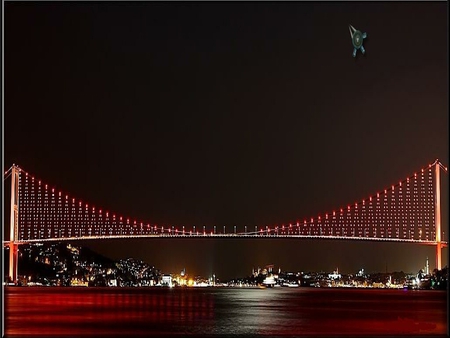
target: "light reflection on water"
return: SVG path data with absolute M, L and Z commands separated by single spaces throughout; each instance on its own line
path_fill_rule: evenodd
M 285 291 L 292 291 L 290 290 L 272 290 L 250 289 L 234 289 L 230 290 L 221 290 L 217 295 L 217 303 L 226 305 L 222 307 L 217 305 L 216 313 L 218 318 L 215 329 L 215 333 L 246 334 L 263 334 L 276 333 L 277 329 L 293 324 L 286 310 L 289 302 L 288 298 L 293 294 Z M 301 325 L 301 318 L 296 318 L 296 325 Z
M 271 289 L 223 288 L 181 289 L 145 288 L 22 288 L 5 288 L 5 331 L 7 335 L 75 336 L 86 335 L 93 336 L 115 334 L 120 336 L 127 335 L 234 335 L 329 335 L 333 334 L 348 335 L 411 334 L 445 334 L 447 330 L 447 293 L 437 291 L 407 291 L 391 290 L 284 288 Z

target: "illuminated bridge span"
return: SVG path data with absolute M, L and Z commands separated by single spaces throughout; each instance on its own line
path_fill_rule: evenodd
M 254 238 L 283 237 L 328 239 L 365 240 L 421 243 L 436 246 L 436 267 L 441 270 L 441 248 L 448 244 L 441 237 L 440 184 L 440 171 L 447 173 L 447 169 L 437 160 L 431 164 L 410 176 L 367 198 L 353 204 L 305 220 L 270 226 L 210 226 L 158 225 L 126 217 L 88 204 L 65 193 L 42 181 L 15 165 L 5 172 L 4 179 L 11 177 L 11 207 L 10 240 L 3 243 L 10 247 L 10 269 L 9 274 L 14 282 L 17 277 L 17 245 L 26 243 L 50 241 L 93 239 L 160 237 L 248 237 Z

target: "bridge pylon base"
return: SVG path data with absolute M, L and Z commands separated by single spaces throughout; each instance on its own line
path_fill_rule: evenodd
M 436 269 L 441 270 L 442 268 L 442 249 L 444 246 L 442 243 L 438 242 L 436 244 Z
M 18 244 L 11 241 L 8 246 L 9 246 L 9 282 L 16 284 L 18 283 Z

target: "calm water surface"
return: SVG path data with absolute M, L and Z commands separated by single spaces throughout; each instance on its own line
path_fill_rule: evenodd
M 447 293 L 442 291 L 416 291 L 361 289 L 305 288 L 285 288 L 265 289 L 233 288 L 82 288 L 11 287 L 5 289 L 5 336 L 112 336 L 183 336 L 240 335 L 244 336 L 263 335 L 273 336 L 350 335 L 447 335 Z

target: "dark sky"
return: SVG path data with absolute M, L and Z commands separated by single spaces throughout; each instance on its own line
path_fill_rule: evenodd
M 273 225 L 309 218 L 366 197 L 407 177 L 438 158 L 448 166 L 448 47 L 446 2 L 332 2 L 211 2 L 139 2 L 133 3 L 5 2 L 4 82 L 5 168 L 15 163 L 44 181 L 100 207 L 152 223 L 168 225 Z M 207 276 L 213 272 L 220 278 L 248 275 L 253 267 L 274 264 L 288 270 L 332 270 L 337 266 L 344 272 L 393 270 L 419 271 L 428 255 L 434 267 L 434 248 L 407 244 L 317 240 L 145 239 L 82 242 L 97 251 L 112 258 L 136 257 L 169 272 L 178 272 L 185 266 L 189 273 Z M 369 34 L 364 43 L 366 54 L 353 58 L 348 24 Z M 448 202 L 444 210 L 444 225 L 448 229 Z M 448 175 L 442 183 L 448 188 Z

